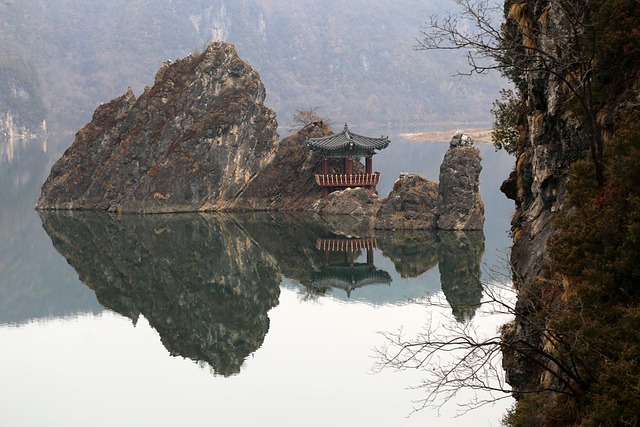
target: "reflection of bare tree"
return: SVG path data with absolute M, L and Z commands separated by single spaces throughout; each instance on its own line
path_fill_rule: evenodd
M 442 289 L 448 301 L 457 320 L 461 322 L 470 320 L 481 303 L 482 287 L 480 279 L 481 273 L 481 263 L 484 251 L 484 244 L 485 238 L 482 230 L 476 231 L 438 231 L 438 238 L 439 242 L 438 261 Z
M 81 280 L 95 292 L 101 304 L 136 321 L 141 313 L 158 332 L 164 345 L 170 353 L 210 364 L 216 373 L 227 376 L 238 373 L 246 357 L 260 347 L 269 328 L 268 311 L 278 303 L 280 275 L 274 260 L 261 250 L 234 220 L 224 217 L 191 215 L 123 216 L 89 213 L 41 212 L 41 219 L 56 248 L 76 270 Z

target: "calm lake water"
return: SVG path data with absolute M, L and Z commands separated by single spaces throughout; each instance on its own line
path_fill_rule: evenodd
M 490 335 L 507 319 L 476 309 L 487 287 L 509 280 L 505 260 L 510 241 L 507 233 L 512 205 L 497 189 L 512 167 L 513 159 L 481 144 L 483 159 L 482 188 L 487 217 L 484 232 L 457 233 L 368 233 L 342 219 L 323 220 L 297 215 L 201 215 L 115 216 L 92 213 L 34 212 L 33 205 L 52 162 L 37 143 L 0 163 L 0 296 L 0 393 L 2 426 L 141 426 L 208 425 L 403 426 L 424 425 L 461 426 L 496 426 L 510 402 L 505 400 L 458 417 L 459 406 L 475 396 L 466 390 L 439 410 L 427 409 L 411 414 L 414 403 L 425 396 L 425 390 L 415 388 L 424 376 L 422 370 L 374 372 L 376 351 L 386 343 L 381 334 L 403 328 L 409 337 L 421 330 L 427 321 L 467 323 Z M 437 181 L 439 166 L 448 145 L 440 143 L 403 143 L 392 136 L 392 146 L 374 158 L 374 169 L 382 172 L 381 195 L 387 195 L 400 171 L 414 171 Z M 440 295 L 446 303 L 440 308 L 410 301 L 426 295 Z

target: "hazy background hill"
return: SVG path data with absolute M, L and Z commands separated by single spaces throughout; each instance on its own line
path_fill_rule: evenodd
M 156 71 L 164 61 L 186 56 L 209 41 L 222 39 L 234 43 L 241 56 L 259 71 L 267 90 L 267 105 L 276 110 L 281 129 L 286 129 L 296 109 L 319 107 L 318 112 L 337 123 L 349 122 L 353 129 L 370 129 L 378 133 L 423 130 L 454 122 L 469 125 L 491 123 L 489 109 L 501 83 L 497 76 L 476 78 L 452 78 L 454 72 L 464 66 L 465 56 L 458 51 L 447 54 L 414 50 L 420 27 L 430 15 L 443 13 L 454 6 L 451 0 L 391 0 L 379 2 L 364 0 L 104 0 L 0 0 L 0 67 L 3 83 L 9 74 L 29 88 L 31 96 L 20 107 L 28 123 L 37 123 L 39 116 L 46 116 L 50 131 L 73 131 L 87 123 L 97 105 L 122 94 L 130 85 L 138 95 L 146 85 L 151 85 Z M 0 86 L 0 108 L 10 108 L 13 94 L 4 84 Z

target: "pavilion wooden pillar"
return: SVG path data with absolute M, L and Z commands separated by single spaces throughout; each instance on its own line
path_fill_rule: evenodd
M 323 162 L 323 173 L 325 180 L 327 180 L 329 175 L 329 162 L 328 157 L 325 156 Z M 329 194 L 329 189 L 326 185 L 322 187 L 322 196 L 323 198 L 327 198 Z
M 373 172 L 372 161 L 372 154 L 367 154 L 366 158 L 365 159 L 365 171 L 367 175 L 371 176 Z M 371 185 L 372 186 L 367 186 L 367 188 L 370 194 L 374 194 L 375 190 L 375 186 Z
M 353 173 L 353 157 L 349 156 L 347 162 L 347 167 L 346 174 L 348 175 L 352 175 Z

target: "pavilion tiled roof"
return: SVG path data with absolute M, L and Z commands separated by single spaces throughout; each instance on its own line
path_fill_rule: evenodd
M 364 150 L 380 150 L 385 148 L 389 145 L 390 141 L 388 137 L 372 138 L 350 132 L 346 123 L 344 129 L 341 133 L 337 133 L 326 137 L 311 138 L 307 139 L 306 144 L 310 149 L 322 151 L 341 151 L 349 149 Z
M 325 288 L 329 287 L 343 289 L 349 295 L 352 290 L 365 286 L 374 285 L 391 285 L 392 279 L 388 271 L 377 269 L 374 265 L 358 263 L 353 265 L 335 266 L 330 266 L 324 267 L 320 272 L 311 272 L 310 279 L 303 284 L 312 288 Z

